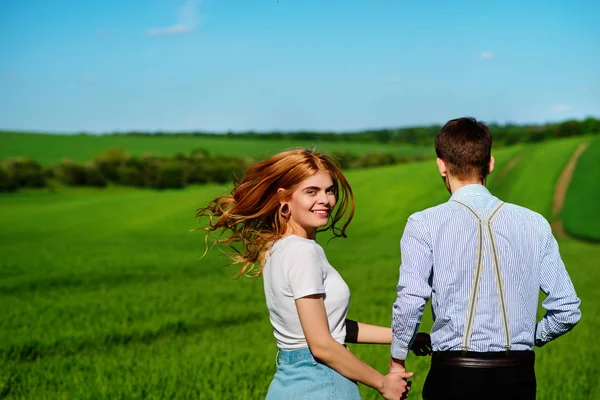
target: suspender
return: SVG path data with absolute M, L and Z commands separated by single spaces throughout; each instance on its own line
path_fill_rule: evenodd
M 500 263 L 495 236 L 491 226 L 494 219 L 506 204 L 505 202 L 499 202 L 486 219 L 482 218 L 475 209 L 466 204 L 456 200 L 452 200 L 466 209 L 471 213 L 477 222 L 478 236 L 475 267 L 469 300 L 462 344 L 462 350 L 465 354 L 468 350 L 471 338 L 483 266 L 484 258 L 484 244 L 485 236 L 487 236 L 494 272 L 505 340 L 505 346 L 507 354 L 510 353 L 511 345 L 509 320 L 502 277 L 500 269 Z

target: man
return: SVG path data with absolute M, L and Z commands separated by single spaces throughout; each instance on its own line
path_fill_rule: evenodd
M 449 201 L 410 216 L 401 241 L 402 262 L 397 290 L 398 296 L 393 308 L 393 335 L 390 371 L 403 370 L 407 352 L 415 338 L 426 302 L 431 298 L 434 323 L 431 330 L 432 361 L 423 392 L 423 399 L 489 399 L 494 398 L 535 399 L 536 383 L 534 368 L 534 346 L 541 346 L 571 330 L 580 318 L 580 302 L 560 256 L 558 246 L 547 221 L 540 215 L 525 208 L 503 202 L 491 194 L 485 187 L 486 176 L 494 169 L 494 159 L 491 155 L 492 138 L 486 125 L 471 118 L 460 118 L 449 121 L 435 138 L 438 168 L 446 187 L 452 195 Z M 548 295 L 542 305 L 547 311 L 542 320 L 536 323 L 539 289 Z

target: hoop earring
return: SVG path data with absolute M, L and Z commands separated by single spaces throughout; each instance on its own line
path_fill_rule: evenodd
M 281 216 L 287 219 L 289 218 L 291 213 L 289 207 L 290 206 L 286 203 L 285 203 L 281 206 L 280 211 Z

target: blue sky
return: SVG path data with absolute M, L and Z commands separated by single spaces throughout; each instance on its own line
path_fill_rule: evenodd
M 331 130 L 340 131 L 439 123 L 458 116 L 470 115 L 488 122 L 536 123 L 600 115 L 600 1 L 529 1 L 281 0 L 0 0 L 0 129 L 66 132 L 159 131 Z

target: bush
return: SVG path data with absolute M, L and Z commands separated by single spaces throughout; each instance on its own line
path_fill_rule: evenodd
M 141 171 L 139 167 L 132 165 L 122 165 L 117 169 L 118 177 L 118 183 L 122 185 L 129 186 L 133 186 L 140 187 L 144 186 L 144 179 Z
M 600 120 L 589 117 L 582 121 L 581 124 L 581 129 L 583 134 L 599 134 L 600 132 Z
M 197 149 L 188 155 L 179 152 L 170 158 L 148 154 L 138 158 L 129 156 L 119 149 L 113 147 L 86 164 L 80 164 L 70 159 L 66 159 L 44 171 L 37 163 L 28 159 L 12 159 L 5 162 L 10 168 L 4 168 L 4 175 L 0 176 L 0 190 L 10 190 L 14 177 L 17 176 L 29 185 L 45 183 L 47 178 L 52 178 L 71 186 L 93 186 L 104 187 L 110 181 L 126 186 L 149 187 L 159 189 L 180 188 L 190 184 L 200 184 L 209 182 L 228 183 L 242 177 L 253 161 L 247 157 L 221 156 L 209 156 L 207 150 Z M 332 157 L 342 169 L 371 167 L 413 161 L 424 158 L 419 156 L 401 156 L 380 152 L 372 152 L 359 155 L 344 151 L 331 153 Z
M 200 148 L 196 148 L 198 149 L 195 149 L 190 152 L 190 157 L 193 158 L 205 158 L 209 156 L 209 151 L 205 149 Z
M 157 180 L 158 172 L 159 167 L 161 162 L 161 159 L 154 155 L 150 154 L 146 154 L 139 159 L 139 168 L 142 178 L 143 186 L 150 187 L 154 187 Z
M 187 161 L 188 157 L 188 156 L 180 152 L 176 152 L 171 158 L 177 161 Z
M 353 166 L 354 167 L 361 168 L 376 167 L 374 166 L 388 165 L 396 163 L 395 155 L 379 152 L 368 152 L 360 155 Z
M 104 187 L 108 184 L 107 180 L 97 166 L 97 165 L 92 162 L 89 162 L 84 165 L 86 172 L 86 185 L 89 186 L 100 187 Z
M 221 156 L 208 158 L 199 163 L 202 173 L 206 179 L 206 181 L 220 183 L 225 183 L 230 182 L 237 177 L 241 177 L 250 165 L 252 160 L 245 158 Z
M 342 169 L 348 169 L 352 167 L 352 165 L 356 163 L 358 156 L 352 153 L 347 151 L 341 152 L 335 152 L 331 153 L 331 157 L 337 162 L 338 166 Z
M 87 186 L 104 187 L 108 182 L 96 164 L 90 163 L 83 165 L 69 159 L 65 159 L 53 167 L 53 175 L 57 180 L 70 186 Z
M 103 153 L 95 157 L 92 161 L 97 166 L 104 177 L 110 181 L 119 182 L 119 168 L 124 165 L 132 158 L 120 148 L 110 148 Z
M 1 166 L 0 167 L 0 191 L 13 191 L 17 189 L 18 187 L 17 183 L 13 176 L 9 173 Z
M 11 178 L 18 187 L 43 187 L 47 186 L 46 176 L 40 164 L 29 158 L 21 157 L 11 158 L 4 161 L 3 168 L 5 171 Z
M 191 158 L 181 164 L 184 172 L 184 180 L 185 184 L 202 184 L 208 182 L 205 172 L 204 162 L 201 158 L 197 159 L 195 158 Z
M 85 168 L 80 164 L 70 159 L 62 159 L 53 169 L 53 176 L 61 182 L 66 184 L 70 186 L 75 186 L 84 185 L 87 179 L 86 172 Z
M 156 179 L 152 187 L 159 189 L 174 188 L 180 188 L 184 186 L 184 171 L 182 167 L 181 163 L 174 160 L 165 160 L 158 166 Z
M 581 135 L 581 125 L 579 121 L 574 120 L 570 120 L 562 123 L 558 125 L 558 128 L 556 132 L 556 137 L 564 137 L 577 136 Z

